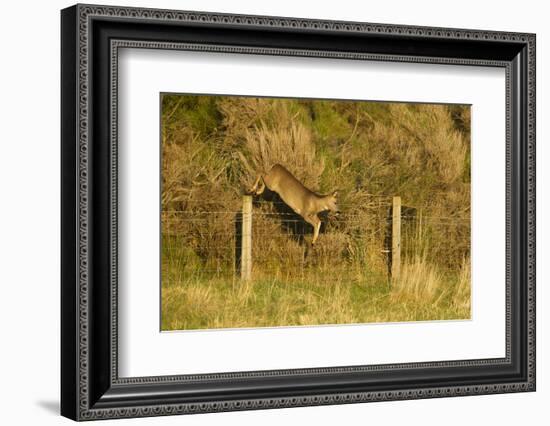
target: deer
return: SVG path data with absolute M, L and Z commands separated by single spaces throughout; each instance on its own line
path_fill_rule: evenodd
M 313 226 L 314 232 L 311 244 L 313 247 L 318 238 L 321 225 L 321 221 L 318 216 L 319 213 L 327 211 L 333 212 L 337 216 L 340 212 L 337 205 L 338 190 L 328 195 L 321 195 L 314 192 L 307 188 L 283 166 L 279 164 L 274 164 L 267 174 L 260 174 L 247 194 L 261 195 L 264 191 L 266 187 L 271 191 L 276 192 L 286 205 L 287 205 L 297 214 L 302 217 L 305 221 Z

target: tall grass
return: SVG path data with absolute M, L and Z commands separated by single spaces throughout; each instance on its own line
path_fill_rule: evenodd
M 403 264 L 400 278 L 392 282 L 391 295 L 391 301 L 406 303 L 410 302 L 436 308 L 444 308 L 450 316 L 454 316 L 465 319 L 470 317 L 470 308 L 471 304 L 470 297 L 470 262 L 465 260 L 458 274 L 451 274 L 443 272 L 436 266 L 432 264 L 424 257 L 415 257 L 414 259 L 408 260 Z
M 209 269 L 192 263 L 184 264 L 177 262 L 182 257 L 178 243 L 164 246 L 162 293 L 162 330 L 283 326 L 297 326 L 329 324 L 465 319 L 470 318 L 470 294 L 469 261 L 464 259 L 463 268 L 457 273 L 445 273 L 430 263 L 427 258 L 418 257 L 403 264 L 400 280 L 390 282 L 385 273 L 376 272 L 367 264 L 349 263 L 335 264 L 322 252 L 316 254 L 316 259 L 304 266 L 293 264 L 291 258 L 268 265 L 255 265 L 252 280 L 243 282 L 233 273 L 228 272 L 229 268 Z
M 319 279 L 319 274 L 306 274 L 300 278 L 295 276 L 289 279 L 282 274 L 267 275 L 256 278 L 248 282 L 235 282 L 231 276 L 189 276 L 185 281 L 163 287 L 162 296 L 162 330 L 256 327 L 299 326 L 313 325 L 366 323 L 464 319 L 469 317 L 468 309 L 455 307 L 448 302 L 430 303 L 420 298 L 395 299 L 392 293 L 388 294 L 388 283 L 384 276 L 373 275 L 357 280 L 357 276 L 345 270 L 332 271 L 331 279 Z
M 317 158 L 315 145 L 312 139 L 312 133 L 310 129 L 298 121 L 280 122 L 270 126 L 263 119 L 259 125 L 247 130 L 245 136 L 245 143 L 242 151 L 238 151 L 237 153 L 247 172 L 248 179 L 246 183 L 250 185 L 255 177 L 260 173 L 266 173 L 277 163 L 285 165 L 293 175 L 309 188 L 313 190 L 319 190 L 320 179 L 325 167 L 323 159 Z M 286 104 L 279 103 L 277 109 L 286 109 Z

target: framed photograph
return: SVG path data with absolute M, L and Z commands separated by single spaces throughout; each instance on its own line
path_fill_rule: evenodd
M 62 306 L 61 413 L 69 419 L 84 420 L 535 391 L 535 35 L 502 32 L 84 5 L 77 5 L 61 11 L 62 87 Z

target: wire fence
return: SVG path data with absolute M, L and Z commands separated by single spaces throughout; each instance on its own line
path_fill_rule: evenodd
M 243 206 L 223 210 L 215 201 L 201 203 L 201 209 L 163 211 L 161 215 L 162 228 L 163 279 L 180 280 L 182 274 L 193 275 L 205 274 L 238 277 L 242 271 L 243 253 L 243 241 L 251 240 L 250 254 L 252 261 L 252 274 L 302 274 L 311 269 L 328 268 L 332 270 L 367 267 L 390 272 L 392 260 L 392 240 L 395 226 L 391 196 L 371 196 L 371 201 L 360 206 L 352 204 L 338 206 L 342 212 L 337 216 L 325 213 L 318 214 L 321 220 L 320 236 L 312 248 L 313 227 L 281 201 L 253 200 L 250 236 L 243 232 Z M 459 215 L 443 215 L 423 214 L 425 208 L 403 204 L 399 219 L 401 262 L 421 254 L 432 257 L 435 262 L 452 267 L 458 265 L 470 252 L 470 217 L 463 212 Z

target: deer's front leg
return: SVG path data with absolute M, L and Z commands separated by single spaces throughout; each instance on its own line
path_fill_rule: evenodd
M 314 229 L 314 233 L 311 244 L 313 246 L 315 243 L 318 237 L 320 229 L 321 223 L 321 222 L 317 215 L 316 214 L 314 215 L 310 215 L 306 217 L 305 218 L 306 221 L 312 225 Z
M 315 215 L 316 223 L 314 226 L 314 235 L 312 241 L 312 245 L 314 245 L 319 235 L 319 234 L 321 223 L 320 219 L 316 216 Z

